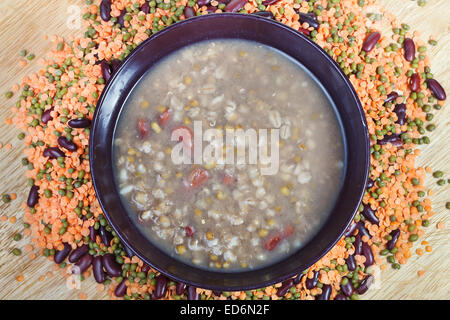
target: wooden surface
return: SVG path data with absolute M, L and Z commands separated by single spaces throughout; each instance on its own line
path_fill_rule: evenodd
M 26 254 L 18 257 L 12 255 L 11 250 L 15 247 L 23 248 L 30 240 L 23 239 L 17 243 L 11 239 L 15 233 L 23 230 L 23 213 L 19 206 L 26 198 L 28 189 L 24 175 L 25 170 L 20 163 L 24 146 L 17 138 L 18 130 L 5 124 L 5 119 L 12 116 L 10 109 L 15 103 L 15 98 L 8 100 L 3 95 L 26 74 L 38 70 L 38 65 L 35 61 L 24 68 L 18 66 L 20 49 L 26 49 L 36 55 L 36 60 L 50 48 L 50 42 L 44 40 L 44 35 L 56 34 L 65 36 L 81 34 L 82 29 L 71 29 L 67 23 L 70 18 L 69 5 L 84 5 L 84 0 L 1 0 L 0 6 L 0 143 L 14 145 L 12 150 L 1 148 L 0 153 L 0 194 L 16 192 L 19 198 L 7 204 L 0 203 L 0 215 L 17 216 L 17 223 L 0 222 L 0 299 L 78 299 L 80 292 L 86 292 L 89 299 L 101 299 L 106 297 L 104 293 L 98 293 L 92 277 L 81 283 L 81 289 L 70 290 L 66 285 L 65 279 L 58 270 L 51 275 L 47 271 L 53 271 L 53 264 L 40 256 L 31 262 Z M 432 199 L 435 214 L 424 238 L 433 246 L 433 251 L 420 257 L 415 255 L 398 271 L 388 270 L 381 273 L 376 284 L 363 298 L 368 299 L 449 299 L 450 281 L 449 237 L 448 226 L 441 231 L 436 228 L 436 222 L 443 221 L 449 224 L 449 210 L 445 210 L 445 203 L 450 200 L 448 183 L 445 187 L 437 187 L 433 178 L 429 177 L 425 183 L 436 191 Z M 429 53 L 432 59 L 432 72 L 450 94 L 450 20 L 448 16 L 450 9 L 450 0 L 428 0 L 425 7 L 419 8 L 416 1 L 406 0 L 380 0 L 387 8 L 403 21 L 422 33 L 422 39 L 427 40 L 431 34 L 438 40 L 438 46 L 434 47 L 429 46 Z M 449 109 L 447 104 L 433 122 L 437 125 L 437 129 L 429 135 L 432 142 L 424 147 L 418 161 L 419 165 L 429 164 L 434 170 L 444 170 L 447 179 L 450 173 L 449 148 Z M 17 282 L 16 278 L 21 273 L 24 277 L 23 282 Z M 417 270 L 426 270 L 420 279 L 417 275 Z M 39 281 L 40 276 L 45 276 L 45 281 Z

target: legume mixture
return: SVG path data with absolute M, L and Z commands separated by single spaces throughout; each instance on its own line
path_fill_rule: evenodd
M 131 215 L 147 236 L 171 254 L 189 263 L 214 269 L 241 270 L 247 268 L 256 268 L 273 263 L 304 245 L 316 232 L 327 217 L 339 191 L 344 165 L 343 145 L 339 124 L 329 99 L 312 77 L 298 63 L 269 47 L 249 41 L 222 39 L 208 41 L 186 47 L 160 61 L 140 82 L 123 108 L 115 137 L 114 148 L 118 185 L 124 204 L 130 204 Z M 173 163 L 172 149 L 176 144 L 194 146 L 194 121 L 202 126 L 202 132 L 214 127 L 225 137 L 225 130 L 254 130 L 257 141 L 246 141 L 245 135 L 237 136 L 235 145 L 220 147 L 225 154 L 219 159 L 211 159 L 202 165 L 195 164 L 191 155 L 189 164 Z M 256 147 L 264 141 L 265 136 L 268 151 L 272 152 L 271 146 L 277 143 L 279 150 L 272 160 L 278 163 L 272 172 L 265 174 L 260 170 L 261 160 L 249 164 L 249 152 L 257 153 Z M 240 164 L 236 160 L 224 165 L 227 149 L 244 148 L 246 160 Z M 171 142 L 171 133 L 178 129 L 189 133 L 181 142 Z M 268 134 L 257 138 L 257 129 L 280 130 L 274 142 Z M 218 146 L 219 141 L 202 142 L 205 152 L 208 145 Z
M 424 179 L 434 169 L 415 166 L 415 158 L 421 153 L 417 146 L 431 142 L 425 132 L 433 130 L 432 120 L 444 106 L 446 92 L 431 73 L 430 61 L 426 53 L 427 45 L 411 27 L 401 23 L 374 0 L 275 0 L 255 1 L 235 0 L 224 2 L 204 0 L 172 1 L 86 0 L 83 15 L 86 31 L 83 37 L 51 38 L 55 48 L 46 57 L 38 59 L 43 67 L 39 72 L 26 76 L 4 96 L 9 99 L 17 98 L 16 104 L 12 109 L 14 117 L 5 121 L 23 130 L 20 134 L 26 145 L 24 164 L 28 169 L 26 175 L 30 189 L 27 202 L 23 204 L 23 233 L 30 243 L 10 249 L 13 255 L 29 254 L 30 260 L 41 254 L 54 261 L 64 275 L 68 276 L 73 268 L 86 279 L 92 272 L 100 290 L 107 290 L 111 298 L 142 299 L 312 299 L 356 300 L 369 289 L 374 280 L 373 267 L 400 269 L 412 255 L 413 246 L 421 254 L 433 251 L 428 242 L 420 239 L 432 222 L 431 190 L 425 190 Z M 371 141 L 371 157 L 370 178 L 364 198 L 354 222 L 344 236 L 322 259 L 296 277 L 266 288 L 239 292 L 216 292 L 186 286 L 166 278 L 132 255 L 107 224 L 96 199 L 90 178 L 88 146 L 89 127 L 99 94 L 120 62 L 141 42 L 168 25 L 192 16 L 224 11 L 256 14 L 269 18 L 273 18 L 302 32 L 318 44 L 337 61 L 356 89 L 366 114 Z M 28 61 L 19 60 L 20 65 L 34 62 L 35 55 L 24 50 L 19 56 L 26 56 Z M 445 186 L 450 179 L 444 174 L 436 181 L 438 186 Z M 390 24 L 391 31 L 379 32 L 386 23 Z M 435 39 L 429 38 L 428 45 L 438 45 Z M 26 276 L 18 275 L 16 281 L 26 281 Z M 9 217 L 10 223 L 16 223 L 16 217 Z M 5 214 L 0 221 L 7 221 Z M 82 300 L 87 294 L 80 294 Z

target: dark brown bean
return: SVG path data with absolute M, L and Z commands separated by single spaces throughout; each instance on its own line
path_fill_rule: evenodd
M 393 112 L 397 115 L 397 119 L 396 123 L 401 124 L 399 125 L 404 125 L 406 121 L 406 106 L 404 103 L 400 103 L 395 106 Z
M 398 98 L 398 96 L 399 96 L 397 92 L 394 91 L 390 92 L 387 96 L 387 97 L 384 102 L 385 103 L 391 102 Z
M 404 52 L 404 56 L 406 60 L 410 62 L 414 60 L 415 56 L 415 45 L 414 41 L 410 38 L 405 38 L 403 44 Z
M 192 7 L 186 6 L 184 10 L 184 15 L 186 19 L 191 18 L 196 16 L 195 10 Z
M 123 9 L 120 13 L 120 14 L 117 19 L 118 22 L 123 29 L 125 26 L 125 22 L 124 17 L 127 12 L 126 9 Z
M 146 14 L 148 14 L 150 11 L 150 7 L 148 2 L 146 0 L 143 5 L 140 7 L 140 11 L 141 11 Z
M 197 3 L 197 4 L 199 7 L 200 9 L 200 7 L 208 5 L 211 1 L 212 0 L 198 0 Z
M 310 290 L 314 288 L 316 286 L 318 282 L 319 272 L 317 271 L 315 271 L 312 279 L 307 278 L 305 284 L 306 288 Z
M 305 278 L 305 274 L 304 273 L 300 273 L 295 277 L 293 279 L 293 283 L 295 284 L 299 284 L 302 280 L 304 276 Z
M 398 229 L 396 229 L 392 231 L 391 232 L 390 234 L 391 238 L 392 239 L 387 242 L 387 248 L 389 251 L 393 249 L 395 246 L 396 242 L 397 242 L 400 235 L 400 230 Z
M 373 224 L 379 225 L 379 220 L 377 216 L 376 216 L 374 211 L 373 211 L 369 205 L 364 205 L 364 210 L 363 208 L 362 214 L 366 219 L 367 220 Z
M 248 0 L 231 0 L 226 6 L 224 10 L 226 12 L 236 12 L 243 8 L 245 4 L 246 4 Z
M 369 52 L 373 50 L 373 49 L 376 45 L 380 39 L 381 36 L 379 32 L 372 32 L 366 39 L 363 44 L 362 48 L 365 52 Z
M 91 120 L 86 118 L 78 118 L 76 119 L 72 119 L 68 121 L 68 123 L 69 127 L 74 128 L 86 128 L 90 126 L 91 124 Z
M 184 283 L 180 282 L 179 281 L 176 285 L 176 293 L 177 295 L 181 295 L 184 294 L 186 287 L 186 285 Z
M 357 224 L 355 223 L 351 223 L 353 224 L 350 224 L 346 231 L 345 230 L 344 236 L 347 237 L 351 236 L 353 234 L 357 227 Z
M 91 226 L 89 229 L 90 231 L 89 238 L 91 242 L 96 242 L 96 237 L 98 232 L 97 231 L 94 227 L 95 226 Z
M 341 294 L 336 295 L 334 298 L 334 300 L 338 300 L 339 301 L 343 300 L 347 300 L 345 296 L 346 295 L 344 295 L 340 293 Z
M 361 255 L 362 253 L 362 244 L 361 235 L 359 232 L 355 237 L 355 241 L 353 245 L 354 245 L 355 249 L 355 254 L 357 255 Z
M 111 0 L 102 0 L 101 4 L 100 5 L 100 15 L 103 21 L 109 21 L 111 18 Z
M 122 241 L 122 247 L 128 257 L 131 258 L 135 255 L 134 254 L 130 248 L 124 243 Z
M 115 260 L 115 256 L 112 254 L 106 254 L 102 256 L 102 263 L 105 270 L 108 274 L 109 275 L 113 277 L 117 277 L 121 275 L 122 274 L 122 270 L 121 265 L 118 264 Z
M 274 19 L 274 16 L 272 12 L 270 11 L 256 11 L 258 12 L 253 12 L 252 15 L 255 15 L 271 19 Z
M 446 99 L 446 93 L 444 89 L 437 80 L 433 79 L 428 79 L 427 82 L 427 86 L 431 91 L 435 97 L 437 99 L 441 101 L 447 100 Z
M 283 281 L 281 286 L 278 288 L 277 293 L 276 293 L 278 297 L 284 297 L 288 291 L 293 285 L 293 279 L 288 279 L 284 281 Z
M 378 140 L 377 139 L 377 144 L 380 145 L 384 145 L 389 143 L 397 147 L 399 147 L 403 145 L 403 142 L 400 137 L 400 134 L 392 134 L 390 135 L 385 135 L 382 139 Z
M 97 283 L 102 283 L 106 280 L 106 276 L 104 271 L 103 269 L 102 258 L 101 256 L 98 256 L 94 257 L 92 262 L 93 268 L 93 274 L 95 279 Z
M 200 296 L 196 289 L 196 287 L 190 286 L 187 289 L 187 300 L 200 300 Z
M 266 0 L 261 3 L 265 6 L 272 5 L 280 1 L 281 0 Z
M 152 294 L 152 299 L 158 299 L 163 298 L 166 292 L 168 280 L 167 279 L 164 275 L 160 274 L 156 279 L 156 283 L 155 288 Z
M 345 261 L 346 261 L 346 264 L 348 268 L 348 270 L 353 271 L 356 269 L 356 260 L 354 255 L 349 255 Z
M 89 268 L 89 267 L 92 263 L 93 258 L 90 254 L 86 254 L 82 257 L 81 257 L 72 269 L 72 273 L 75 274 L 81 274 Z
M 350 279 L 346 278 L 344 278 L 348 280 L 345 285 L 341 283 L 341 287 L 340 285 L 341 290 L 344 294 L 345 296 L 349 297 L 353 294 L 354 290 L 353 284 Z
M 104 226 L 100 226 L 99 231 L 100 236 L 104 245 L 108 247 L 111 245 L 111 241 L 113 238 L 112 234 L 109 231 L 108 232 Z
M 220 295 L 221 297 L 222 291 L 214 290 L 212 291 L 214 295 L 219 297 Z
M 72 249 L 72 248 L 69 244 L 65 243 L 64 242 L 64 246 L 62 250 L 56 252 L 54 256 L 54 262 L 57 264 L 59 264 L 63 262 L 69 254 Z
M 123 297 L 125 294 L 127 290 L 127 286 L 126 284 L 127 278 L 124 278 L 120 284 L 116 287 L 115 292 L 115 296 L 118 297 Z
M 102 60 L 100 64 L 103 79 L 107 82 L 110 80 L 111 76 L 111 71 L 110 66 L 106 60 Z
M 150 270 L 150 266 L 144 263 L 142 267 L 141 268 L 141 272 L 144 272 L 146 275 Z
M 27 200 L 27 205 L 29 208 L 33 208 L 38 202 L 39 198 L 39 192 L 38 194 L 39 188 L 39 187 L 35 185 L 30 188 L 30 190 Z
M 68 150 L 73 152 L 77 150 L 78 148 L 76 144 L 66 138 L 67 137 L 60 136 L 57 141 L 60 146 Z
M 372 188 L 374 184 L 374 180 L 373 180 L 370 178 L 368 178 L 366 184 L 366 189 L 368 189 Z
M 373 275 L 369 275 L 364 279 L 362 281 L 356 290 L 358 294 L 364 294 L 368 290 L 372 283 L 373 283 L 374 279 Z
M 55 159 L 59 157 L 65 157 L 65 156 L 64 152 L 59 149 L 60 148 L 54 147 L 50 147 L 46 149 L 45 149 L 43 153 L 43 156 L 51 159 Z
M 324 285 L 322 288 L 322 293 L 318 296 L 317 300 L 330 300 L 331 295 L 332 291 L 332 289 L 331 285 Z
M 319 22 L 317 21 L 317 17 L 314 13 L 310 12 L 312 13 L 299 13 L 299 20 L 302 24 L 306 22 L 310 26 L 316 29 L 319 27 Z
M 363 256 L 364 255 L 366 259 L 366 260 L 364 263 L 365 267 L 370 266 L 374 264 L 374 258 L 372 250 L 369 245 L 365 241 L 362 245 Z
M 359 233 L 362 236 L 366 236 L 370 238 L 371 238 L 371 236 L 369 232 L 365 226 L 364 222 L 360 221 L 357 223 L 357 227 L 359 231 L 358 235 Z
M 43 112 L 41 118 L 42 123 L 46 124 L 50 121 L 54 119 L 53 118 L 50 113 L 55 109 L 53 107 Z
M 409 82 L 409 86 L 411 91 L 416 92 L 420 89 L 420 80 L 421 82 L 420 75 L 418 73 L 414 73 L 411 77 Z
M 89 250 L 89 246 L 85 244 L 79 247 L 72 251 L 72 252 L 69 256 L 69 262 L 74 263 L 78 261 L 82 257 L 87 254 Z

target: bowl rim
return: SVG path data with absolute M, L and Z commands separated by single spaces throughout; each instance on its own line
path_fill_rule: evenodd
M 98 114 L 101 110 L 100 106 L 102 105 L 113 84 L 120 75 L 122 70 L 127 67 L 127 63 L 133 59 L 147 44 L 161 37 L 175 29 L 182 28 L 184 25 L 196 23 L 199 21 L 219 19 L 225 17 L 231 17 L 256 21 L 266 23 L 281 29 L 298 37 L 305 41 L 317 51 L 339 75 L 342 80 L 342 83 L 351 94 L 353 100 L 356 104 L 358 108 L 358 121 L 362 124 L 365 135 L 365 149 L 362 155 L 364 159 L 364 174 L 362 178 L 363 185 L 360 189 L 358 198 L 358 203 L 353 211 L 349 216 L 343 230 L 339 233 L 340 235 L 321 250 L 314 255 L 314 261 L 305 267 L 307 269 L 318 261 L 330 251 L 342 237 L 352 222 L 358 207 L 362 200 L 365 192 L 365 188 L 369 174 L 370 156 L 370 148 L 368 128 L 362 105 L 356 91 L 348 78 L 341 69 L 337 62 L 330 57 L 320 46 L 302 33 L 280 22 L 260 16 L 251 14 L 231 13 L 216 13 L 206 15 L 198 16 L 181 21 L 166 27 L 148 38 L 141 43 L 126 57 L 122 61 L 119 66 L 111 75 L 111 77 L 106 84 L 97 102 L 96 109 L 93 116 L 89 141 L 89 155 L 94 154 L 94 139 L 99 120 Z M 216 290 L 234 291 L 235 290 L 248 290 L 258 288 L 275 284 L 290 278 L 300 273 L 303 270 L 294 270 L 274 279 L 267 280 L 262 283 L 249 285 L 229 287 L 210 285 L 192 281 L 187 281 L 156 265 L 150 260 L 139 252 L 134 249 L 132 244 L 128 243 L 111 219 L 103 203 L 100 189 L 96 180 L 95 168 L 92 155 L 89 159 L 92 182 L 98 202 L 106 219 L 121 241 L 123 245 L 128 247 L 137 257 L 157 271 L 173 280 L 177 281 L 201 288 Z M 260 268 L 238 272 L 229 272 L 232 273 L 242 273 L 260 270 Z M 206 269 L 193 267 L 201 272 Z M 219 275 L 227 274 L 225 272 L 215 272 Z M 159 60 L 165 57 L 160 57 Z

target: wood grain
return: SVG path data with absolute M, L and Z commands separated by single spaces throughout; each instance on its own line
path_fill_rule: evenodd
M 2 0 L 0 4 L 0 109 L 0 143 L 14 145 L 12 150 L 1 148 L 0 153 L 0 194 L 14 192 L 18 193 L 18 198 L 8 204 L 0 203 L 0 215 L 17 216 L 17 223 L 0 222 L 0 299 L 78 299 L 81 292 L 86 293 L 89 299 L 106 299 L 105 292 L 97 292 L 95 283 L 92 277 L 82 282 L 80 289 L 69 290 L 60 271 L 53 272 L 54 264 L 40 257 L 30 261 L 27 254 L 17 257 L 12 255 L 11 250 L 15 247 L 23 249 L 30 239 L 24 239 L 16 243 L 12 239 L 13 234 L 23 230 L 23 214 L 19 204 L 26 200 L 27 192 L 25 170 L 20 163 L 24 146 L 17 138 L 18 129 L 5 125 L 5 119 L 12 116 L 10 109 L 16 99 L 7 100 L 3 95 L 25 75 L 40 68 L 35 61 L 24 68 L 18 66 L 20 49 L 26 49 L 40 57 L 50 48 L 50 42 L 44 40 L 44 35 L 58 34 L 64 36 L 81 34 L 82 29 L 72 29 L 67 22 L 70 18 L 69 8 L 76 10 L 71 5 L 83 5 L 85 0 L 52 0 L 48 1 Z M 434 179 L 430 177 L 425 184 L 435 191 L 432 199 L 435 215 L 432 219 L 432 224 L 427 228 L 425 238 L 433 247 L 433 252 L 420 257 L 413 255 L 409 262 L 398 271 L 388 270 L 381 273 L 376 284 L 363 298 L 368 299 L 449 299 L 450 287 L 449 231 L 447 227 L 442 230 L 436 229 L 436 222 L 443 221 L 449 224 L 449 211 L 445 209 L 445 203 L 450 200 L 448 183 L 445 187 L 437 187 Z M 450 21 L 446 13 L 450 12 L 450 0 L 428 0 L 426 6 L 422 8 L 418 7 L 416 1 L 406 0 L 380 0 L 390 11 L 398 16 L 401 22 L 405 22 L 422 33 L 422 39 L 427 40 L 431 34 L 438 40 L 438 46 L 429 48 L 428 52 L 432 59 L 432 72 L 445 88 L 450 92 Z M 430 134 L 431 144 L 422 147 L 422 154 L 417 161 L 419 165 L 429 165 L 435 170 L 444 170 L 447 178 L 450 172 L 449 149 L 449 112 L 447 104 L 433 122 L 437 125 L 437 130 Z M 24 277 L 23 282 L 17 282 L 15 277 L 21 273 Z M 426 270 L 420 279 L 417 275 L 417 270 Z M 41 276 L 45 277 L 45 281 L 38 281 Z

